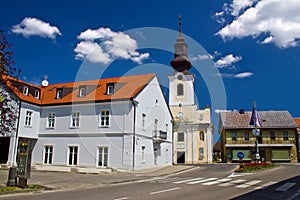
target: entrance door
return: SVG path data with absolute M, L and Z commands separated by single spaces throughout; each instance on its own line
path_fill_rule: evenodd
M 10 137 L 0 137 L 0 164 L 6 164 L 8 160 L 8 156 L 10 143 Z
M 185 163 L 185 152 L 177 152 L 177 164 Z

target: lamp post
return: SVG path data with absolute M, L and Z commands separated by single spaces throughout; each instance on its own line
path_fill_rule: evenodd
M 256 103 L 257 102 L 253 101 L 253 109 L 251 119 L 250 121 L 250 125 L 254 126 L 254 130 L 253 128 L 252 133 L 254 135 L 256 139 L 255 146 L 255 159 L 254 157 L 255 162 L 259 162 L 260 160 L 260 158 L 258 146 L 258 137 L 260 134 L 260 129 L 257 127 L 260 127 L 260 123 L 258 118 L 258 114 L 256 110 Z

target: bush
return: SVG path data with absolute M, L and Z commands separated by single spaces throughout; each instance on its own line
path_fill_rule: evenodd
M 266 169 L 273 168 L 277 166 L 278 165 L 275 165 L 271 163 L 262 162 L 260 163 L 243 163 L 239 166 L 241 167 L 237 169 L 236 172 L 250 172 Z

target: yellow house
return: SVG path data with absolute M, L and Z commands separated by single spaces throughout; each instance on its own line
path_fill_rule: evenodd
M 222 159 L 223 162 L 239 162 L 238 152 L 242 152 L 244 156 L 243 161 L 254 161 L 254 157 L 256 150 L 256 140 L 257 138 L 260 158 L 261 161 L 274 162 L 297 162 L 297 144 L 296 129 L 298 126 L 288 111 L 258 111 L 258 117 L 261 124 L 260 128 L 260 133 L 257 137 L 252 134 L 254 127 L 249 124 L 252 112 L 246 112 L 242 109 L 238 112 L 221 112 L 219 115 L 219 132 L 221 135 Z

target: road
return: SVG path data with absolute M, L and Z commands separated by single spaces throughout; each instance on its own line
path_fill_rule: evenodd
M 133 200 L 138 199 L 147 200 L 154 199 L 161 200 L 166 199 L 207 200 L 212 199 L 214 200 L 233 199 L 237 200 L 242 199 L 294 199 L 300 199 L 300 165 L 286 165 L 273 169 L 246 175 L 232 173 L 232 165 L 219 164 L 221 165 L 202 165 L 186 172 L 160 177 L 154 177 L 131 183 L 119 184 L 108 186 L 62 191 L 44 191 L 39 193 L 35 192 L 30 194 L 5 197 L 0 198 L 3 199 L 34 199 L 38 200 L 65 199 L 79 200 L 83 199 L 112 200 Z

